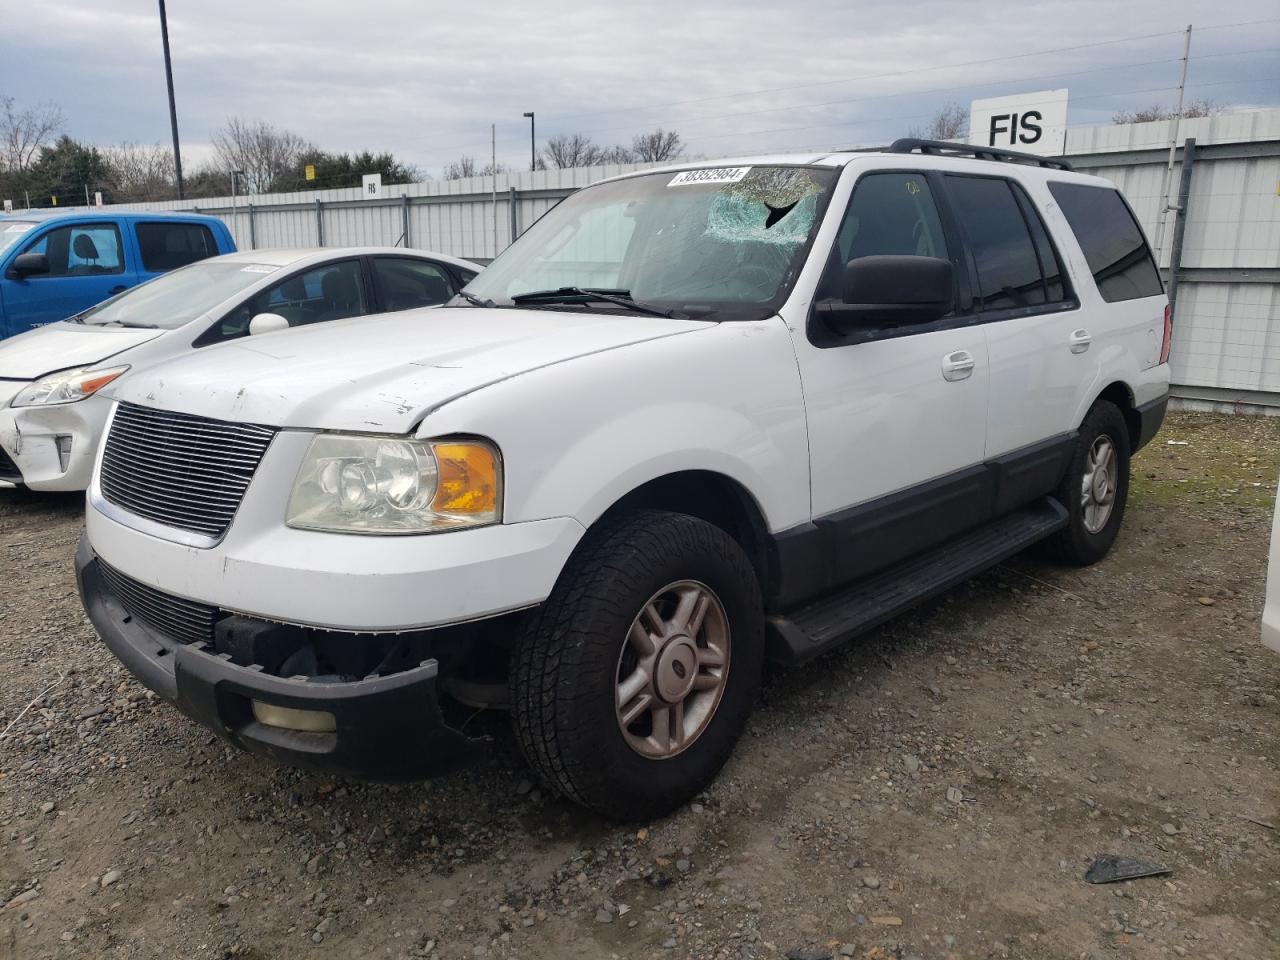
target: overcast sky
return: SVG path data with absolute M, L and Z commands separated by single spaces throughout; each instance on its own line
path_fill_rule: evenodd
M 537 111 L 538 135 L 582 131 L 601 143 L 629 142 L 633 134 L 659 125 L 679 130 L 691 153 L 712 156 L 767 150 L 882 143 L 925 121 L 940 103 L 1066 86 L 1070 88 L 1070 126 L 1108 122 L 1117 110 L 1174 101 L 1185 24 L 1195 23 L 1187 97 L 1243 106 L 1280 106 L 1280 10 L 1273 0 L 1141 0 L 1050 3 L 1031 0 L 863 0 L 855 4 L 813 0 L 650 0 L 534 3 L 493 0 L 472 4 L 371 0 L 353 4 L 314 0 L 170 0 L 168 7 L 180 131 L 188 161 L 207 158 L 209 135 L 230 116 L 269 120 L 332 150 L 385 149 L 433 174 L 461 153 L 489 158 L 489 123 L 497 123 L 498 160 L 517 166 L 528 162 L 528 110 Z M 169 142 L 157 3 L 140 0 L 42 0 L 6 14 L 0 88 L 25 104 L 52 99 L 64 109 L 69 134 L 94 143 Z

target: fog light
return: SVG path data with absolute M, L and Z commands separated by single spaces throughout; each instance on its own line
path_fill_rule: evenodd
M 267 726 L 298 731 L 323 733 L 336 731 L 336 724 L 334 715 L 328 712 L 283 707 L 254 700 L 251 701 L 253 715 L 257 721 Z
M 56 435 L 56 443 L 61 472 L 65 473 L 68 468 L 72 445 L 73 438 L 69 435 Z

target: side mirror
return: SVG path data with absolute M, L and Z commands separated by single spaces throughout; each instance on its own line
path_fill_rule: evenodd
M 47 274 L 51 271 L 47 254 L 31 252 L 22 254 L 16 257 L 12 263 L 10 273 L 18 278 L 24 278 L 30 275 Z
M 250 335 L 258 335 L 288 329 L 290 325 L 285 317 L 276 313 L 264 312 L 253 316 L 250 322 L 248 331 Z
M 953 267 L 949 260 L 929 257 L 900 255 L 865 256 L 851 261 L 844 268 L 842 300 L 817 303 L 818 311 L 832 328 L 841 333 L 849 333 L 860 329 L 932 322 L 950 313 L 953 308 L 954 294 Z

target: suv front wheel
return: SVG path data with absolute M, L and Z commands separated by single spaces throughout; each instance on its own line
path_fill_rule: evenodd
M 745 724 L 759 687 L 764 647 L 762 602 L 757 578 L 742 548 L 720 528 L 684 514 L 639 510 L 608 520 L 590 532 L 563 572 L 550 598 L 530 621 L 513 652 L 511 702 L 516 733 L 528 762 L 559 792 L 608 817 L 627 820 L 648 819 L 670 812 L 706 787 L 726 761 Z
M 1092 407 L 1080 427 L 1071 461 L 1057 495 L 1069 513 L 1068 525 L 1048 540 L 1047 545 L 1052 558 L 1074 565 L 1089 565 L 1103 558 L 1110 550 L 1118 534 L 1125 510 L 1130 476 L 1130 448 L 1128 428 L 1120 410 L 1109 401 L 1099 400 Z

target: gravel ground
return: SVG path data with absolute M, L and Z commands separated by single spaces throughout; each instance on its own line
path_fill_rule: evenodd
M 699 801 L 664 821 L 624 828 L 583 814 L 536 784 L 497 723 L 493 754 L 478 766 L 434 782 L 395 786 L 338 781 L 277 767 L 229 749 L 139 687 L 97 640 L 81 613 L 70 563 L 81 525 L 81 501 L 0 490 L 0 731 L 0 957 L 508 957 L 941 958 L 1280 957 L 1280 657 L 1259 645 L 1258 626 L 1280 441 L 1280 421 L 1179 415 L 1137 460 L 1130 512 L 1116 552 L 1090 570 L 1061 569 L 1024 556 L 808 668 L 770 678 L 748 732 L 724 773 Z M 1170 874 L 1101 887 L 1081 881 L 1093 857 L 1110 852 L 1156 862 Z

